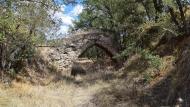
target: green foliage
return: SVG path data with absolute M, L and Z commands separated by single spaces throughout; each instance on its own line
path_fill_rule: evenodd
M 115 55 L 115 58 L 127 58 L 131 56 L 132 55 L 136 54 L 140 54 L 144 60 L 145 59 L 147 61 L 148 61 L 149 66 L 154 68 L 159 69 L 159 68 L 161 65 L 162 64 L 161 59 L 158 55 L 154 55 L 153 53 L 148 50 L 147 50 L 140 48 L 136 48 L 135 45 L 132 44 L 132 45 L 127 48 L 123 51 L 122 51 L 120 55 L 119 53 L 116 57 Z
M 175 2 L 180 0 L 167 0 L 159 0 L 159 2 L 155 2 L 158 0 L 84 0 L 84 4 L 85 8 L 81 14 L 79 20 L 75 22 L 75 25 L 73 29 L 84 29 L 93 28 L 105 30 L 114 32 L 115 39 L 116 43 L 120 44 L 120 46 L 124 46 L 121 48 L 125 48 L 132 43 L 129 44 L 128 41 L 131 42 L 137 43 L 137 40 L 142 39 L 138 42 L 140 42 L 143 44 L 147 43 L 148 44 L 153 41 L 158 40 L 167 32 L 173 33 L 175 35 L 179 35 L 183 31 L 181 26 L 185 23 L 180 16 L 179 8 L 179 4 Z M 155 32 L 147 32 L 149 29 L 149 31 L 157 26 L 157 31 Z M 189 3 L 189 1 L 183 1 L 180 3 L 182 3 L 187 7 Z M 169 12 L 170 7 L 173 11 L 174 16 L 173 17 L 171 11 L 170 10 Z M 177 21 L 179 25 L 175 25 L 178 24 L 173 20 L 177 20 Z
M 144 82 L 148 83 L 153 79 L 150 74 L 146 73 L 143 74 Z
M 92 58 L 93 59 L 97 59 L 101 58 L 101 59 L 105 57 L 106 55 L 106 53 L 101 49 L 99 47 L 93 46 L 93 47 L 87 50 L 87 51 L 82 57 Z
M 146 13 L 143 7 L 143 5 L 135 0 L 85 0 L 84 3 L 85 8 L 81 14 L 79 20 L 75 22 L 75 25 L 73 29 L 83 29 L 94 28 L 103 30 L 112 33 L 114 37 L 114 41 L 116 42 L 116 45 L 122 45 L 124 41 L 121 39 L 123 39 L 122 34 L 125 38 L 127 35 L 127 34 L 131 34 L 135 32 L 137 27 L 142 24 L 147 20 L 146 17 Z
M 175 24 L 171 18 L 171 14 L 166 7 L 168 6 L 172 7 L 176 12 L 178 8 L 178 5 L 172 0 L 162 0 L 158 3 L 153 0 L 84 0 L 84 4 L 85 8 L 81 14 L 80 15 L 80 20 L 76 21 L 73 29 L 85 29 L 92 28 L 101 29 L 113 33 L 114 39 L 115 40 L 117 45 L 121 47 L 124 51 L 125 55 L 126 55 L 127 51 L 131 51 L 132 48 L 140 47 L 141 48 L 147 48 L 152 49 L 160 39 L 167 32 L 169 32 L 175 35 L 179 35 L 180 31 L 179 27 L 175 25 Z
M 52 20 L 49 14 L 49 9 L 54 9 L 54 2 L 50 0 L 27 1 L 17 0 L 2 0 L 0 6 L 0 70 L 6 70 L 12 72 L 19 72 L 15 70 L 19 70 L 19 66 L 25 66 L 21 64 L 23 63 L 23 61 L 33 57 L 35 53 L 35 45 L 41 44 L 45 39 L 45 32 L 50 28 L 54 26 L 54 23 L 52 23 Z
M 4 36 L 3 32 L 0 32 L 0 42 L 3 42 L 5 39 L 5 34 Z
M 7 72 L 10 76 L 15 77 L 16 77 L 16 73 L 15 69 L 11 68 L 13 69 L 9 69 Z
M 115 58 L 128 58 L 130 56 L 132 56 L 130 55 L 136 53 L 138 49 L 136 47 L 135 49 L 135 44 L 133 43 L 134 44 L 129 44 L 128 47 L 119 54 L 114 57 Z
M 80 20 L 75 23 L 75 27 L 78 28 L 86 28 L 91 27 L 107 29 L 114 30 L 119 30 L 126 27 L 130 28 L 131 26 L 135 26 L 143 22 L 144 18 L 143 17 L 145 13 L 142 8 L 144 8 L 138 3 L 134 1 L 136 0 L 117 0 L 119 1 L 113 0 L 108 0 L 110 1 L 104 0 L 85 0 L 85 2 L 84 2 L 86 7 L 80 16 Z M 128 25 L 126 23 L 127 21 Z
M 154 54 L 147 50 L 141 50 L 140 52 L 143 58 L 146 59 L 151 66 L 157 69 L 159 69 L 159 68 L 161 65 L 162 64 L 161 59 L 158 55 L 154 55 Z

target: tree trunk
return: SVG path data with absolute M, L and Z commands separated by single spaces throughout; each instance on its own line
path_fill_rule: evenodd
M 150 19 L 151 21 L 151 17 L 149 13 L 145 3 L 142 1 L 141 2 L 141 3 L 143 6 L 147 15 L 149 21 Z
M 180 31 L 181 29 L 181 27 L 179 23 L 176 18 L 176 16 L 172 7 L 168 6 L 168 9 L 170 13 L 172 21 L 173 21 L 178 28 Z
M 4 76 L 3 77 L 4 74 L 5 69 L 6 71 L 6 45 L 4 43 L 0 43 L 0 67 L 1 77 L 2 81 Z
M 155 10 L 156 10 L 155 22 L 157 22 L 158 18 L 159 18 L 158 14 L 163 12 L 162 8 L 163 6 L 163 1 L 161 0 L 153 0 Z
M 183 9 L 183 7 L 181 1 L 182 0 L 176 0 L 176 2 L 178 6 L 180 12 L 181 20 L 183 24 L 183 30 L 186 35 L 188 35 L 189 30 L 188 32 L 188 30 L 186 21 L 185 16 Z
M 6 60 L 6 55 L 5 57 L 6 53 L 6 47 L 4 43 L 0 43 L 0 70 L 5 70 Z
M 164 10 L 162 10 L 163 5 L 163 1 L 161 0 L 153 0 L 155 10 L 160 13 Z

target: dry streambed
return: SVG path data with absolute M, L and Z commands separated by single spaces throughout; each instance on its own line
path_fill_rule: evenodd
M 44 86 L 36 85 L 36 86 L 28 84 L 14 82 L 12 86 L 12 87 L 7 88 L 3 88 L 3 86 L 1 86 L 0 93 L 0 107 L 94 107 L 96 106 L 89 102 L 93 97 L 94 94 L 98 92 L 103 88 L 107 86 L 109 86 L 104 83 L 98 83 L 93 85 L 79 86 L 75 84 L 71 83 L 67 83 L 64 81 L 60 81 L 56 83 L 52 83 L 46 86 Z

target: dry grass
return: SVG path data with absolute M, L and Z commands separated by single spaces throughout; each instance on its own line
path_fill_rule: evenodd
M 47 55 L 47 51 L 51 51 L 51 49 L 47 48 L 49 49 L 43 48 L 45 49 L 41 49 L 41 53 L 38 55 L 40 55 L 44 56 L 43 60 L 39 60 L 35 61 L 36 60 L 32 61 L 37 63 L 33 64 L 32 64 L 26 67 L 27 74 L 26 76 L 20 75 L 21 76 L 16 76 L 16 80 L 12 81 L 11 86 L 9 86 L 5 87 L 4 85 L 0 86 L 0 107 L 94 107 L 94 106 L 90 101 L 93 97 L 94 94 L 100 90 L 105 87 L 107 87 L 107 84 L 102 82 L 97 82 L 93 85 L 87 84 L 84 82 L 81 82 L 85 84 L 81 85 L 80 86 L 81 81 L 83 81 L 82 78 L 78 79 L 79 77 L 75 79 L 67 75 L 66 76 L 66 71 L 57 72 L 59 71 L 51 72 L 50 71 L 52 70 L 47 67 L 50 66 L 46 62 L 50 60 Z M 85 63 L 89 63 L 87 62 L 82 62 Z
M 96 107 L 89 100 L 93 99 L 93 95 L 98 92 L 103 88 L 108 87 L 109 84 L 104 82 L 99 78 L 100 81 L 95 81 L 94 84 L 89 83 L 85 78 L 88 78 L 89 75 L 82 77 L 79 76 L 75 79 L 65 74 L 65 71 L 51 73 L 44 76 L 40 73 L 33 71 L 29 68 L 30 82 L 32 79 L 32 83 L 27 81 L 28 80 L 24 78 L 26 77 L 18 76 L 17 75 L 16 80 L 12 81 L 12 82 L 10 87 L 0 86 L 0 96 L 1 94 L 0 101 L 0 107 Z
M 145 83 L 143 75 L 145 73 L 154 73 L 155 69 L 149 68 L 151 67 L 146 66 L 146 61 L 142 60 L 137 54 L 129 59 L 126 63 L 124 68 L 118 71 L 114 71 L 113 67 L 102 67 L 98 65 L 86 65 L 90 62 L 82 62 L 88 69 L 89 67 L 87 75 L 80 78 L 80 76 L 75 79 L 65 74 L 65 72 L 54 72 L 54 75 L 51 74 L 43 77 L 39 76 L 34 73 L 33 75 L 30 70 L 30 77 L 37 81 L 33 83 L 41 82 L 45 84 L 40 84 L 36 85 L 25 82 L 19 82 L 13 81 L 11 87 L 4 88 L 4 86 L 0 86 L 0 107 L 140 107 L 138 106 L 147 107 L 152 107 L 146 103 L 145 104 L 146 100 L 151 100 L 141 97 L 149 96 L 146 90 L 147 88 L 151 87 L 156 84 L 163 79 L 166 74 L 165 71 L 169 71 L 171 69 L 170 67 L 173 61 L 172 57 L 166 57 L 164 60 L 164 66 L 162 66 L 160 74 L 158 77 L 154 77 L 155 75 L 153 74 L 154 79 L 149 83 Z
M 47 85 L 43 86 L 39 84 L 37 85 L 32 85 L 26 82 L 19 82 L 13 81 L 11 87 L 5 88 L 1 88 L 0 107 L 140 107 L 138 106 L 147 107 L 152 107 L 145 102 L 148 100 L 154 101 L 152 99 L 148 99 L 149 93 L 147 93 L 146 89 L 152 86 L 162 80 L 163 76 L 167 74 L 164 71 L 171 69 L 169 66 L 171 65 L 173 61 L 172 57 L 167 57 L 163 60 L 165 64 L 162 68 L 159 76 L 154 78 L 149 84 L 144 81 L 143 73 L 149 73 L 155 70 L 144 65 L 147 63 L 139 57 L 141 56 L 135 55 L 129 59 L 126 63 L 124 68 L 123 68 L 118 71 L 114 71 L 113 67 L 105 67 L 101 68 L 101 66 L 95 65 L 87 66 L 89 67 L 87 75 L 85 76 L 75 78 L 75 79 L 61 72 L 54 75 L 52 75 L 45 79 L 40 80 Z M 36 75 L 33 75 L 32 78 L 35 79 Z
M 125 64 L 125 67 L 121 69 L 115 73 L 114 74 L 116 78 L 115 78 L 109 82 L 112 85 L 109 87 L 104 89 L 99 93 L 97 93 L 92 101 L 98 106 L 96 107 L 154 107 L 150 104 L 157 104 L 157 100 L 154 99 L 154 95 L 151 92 L 151 88 L 155 85 L 164 80 L 173 68 L 172 65 L 174 59 L 172 56 L 168 56 L 163 58 L 163 64 L 160 69 L 160 72 L 155 72 L 155 69 L 154 69 L 150 67 L 146 66 L 146 62 L 140 58 L 141 57 L 137 55 L 133 55 Z M 142 75 L 147 74 L 152 78 L 149 82 L 147 82 L 145 77 Z M 164 94 L 165 93 L 160 93 L 160 95 Z
M 52 83 L 47 86 L 34 85 L 23 83 L 13 82 L 11 87 L 7 88 L 1 89 L 1 93 L 3 93 L 0 98 L 0 107 L 84 107 L 84 105 L 90 107 L 95 107 L 90 102 L 94 93 L 98 92 L 101 88 L 106 86 L 106 84 L 100 83 L 94 84 L 96 85 L 90 86 L 80 87 L 74 84 L 70 83 L 69 84 L 65 81 L 60 81 L 56 83 Z

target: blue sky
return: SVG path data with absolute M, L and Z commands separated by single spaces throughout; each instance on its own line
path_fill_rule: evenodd
M 79 17 L 78 17 L 80 13 L 81 13 L 83 9 L 82 0 L 76 0 L 77 2 L 78 3 L 73 5 L 73 4 L 66 5 L 62 3 L 64 2 L 61 2 L 64 0 L 53 0 L 57 3 L 56 4 L 60 6 L 60 11 L 52 12 L 53 15 L 52 16 L 53 19 L 57 20 L 57 22 L 56 20 L 57 24 L 61 24 L 57 27 L 59 27 L 58 30 L 57 32 L 56 30 L 56 33 L 57 37 L 50 37 L 53 38 L 60 38 L 65 36 L 66 33 L 67 35 L 70 26 L 73 26 L 73 21 L 78 20 Z

